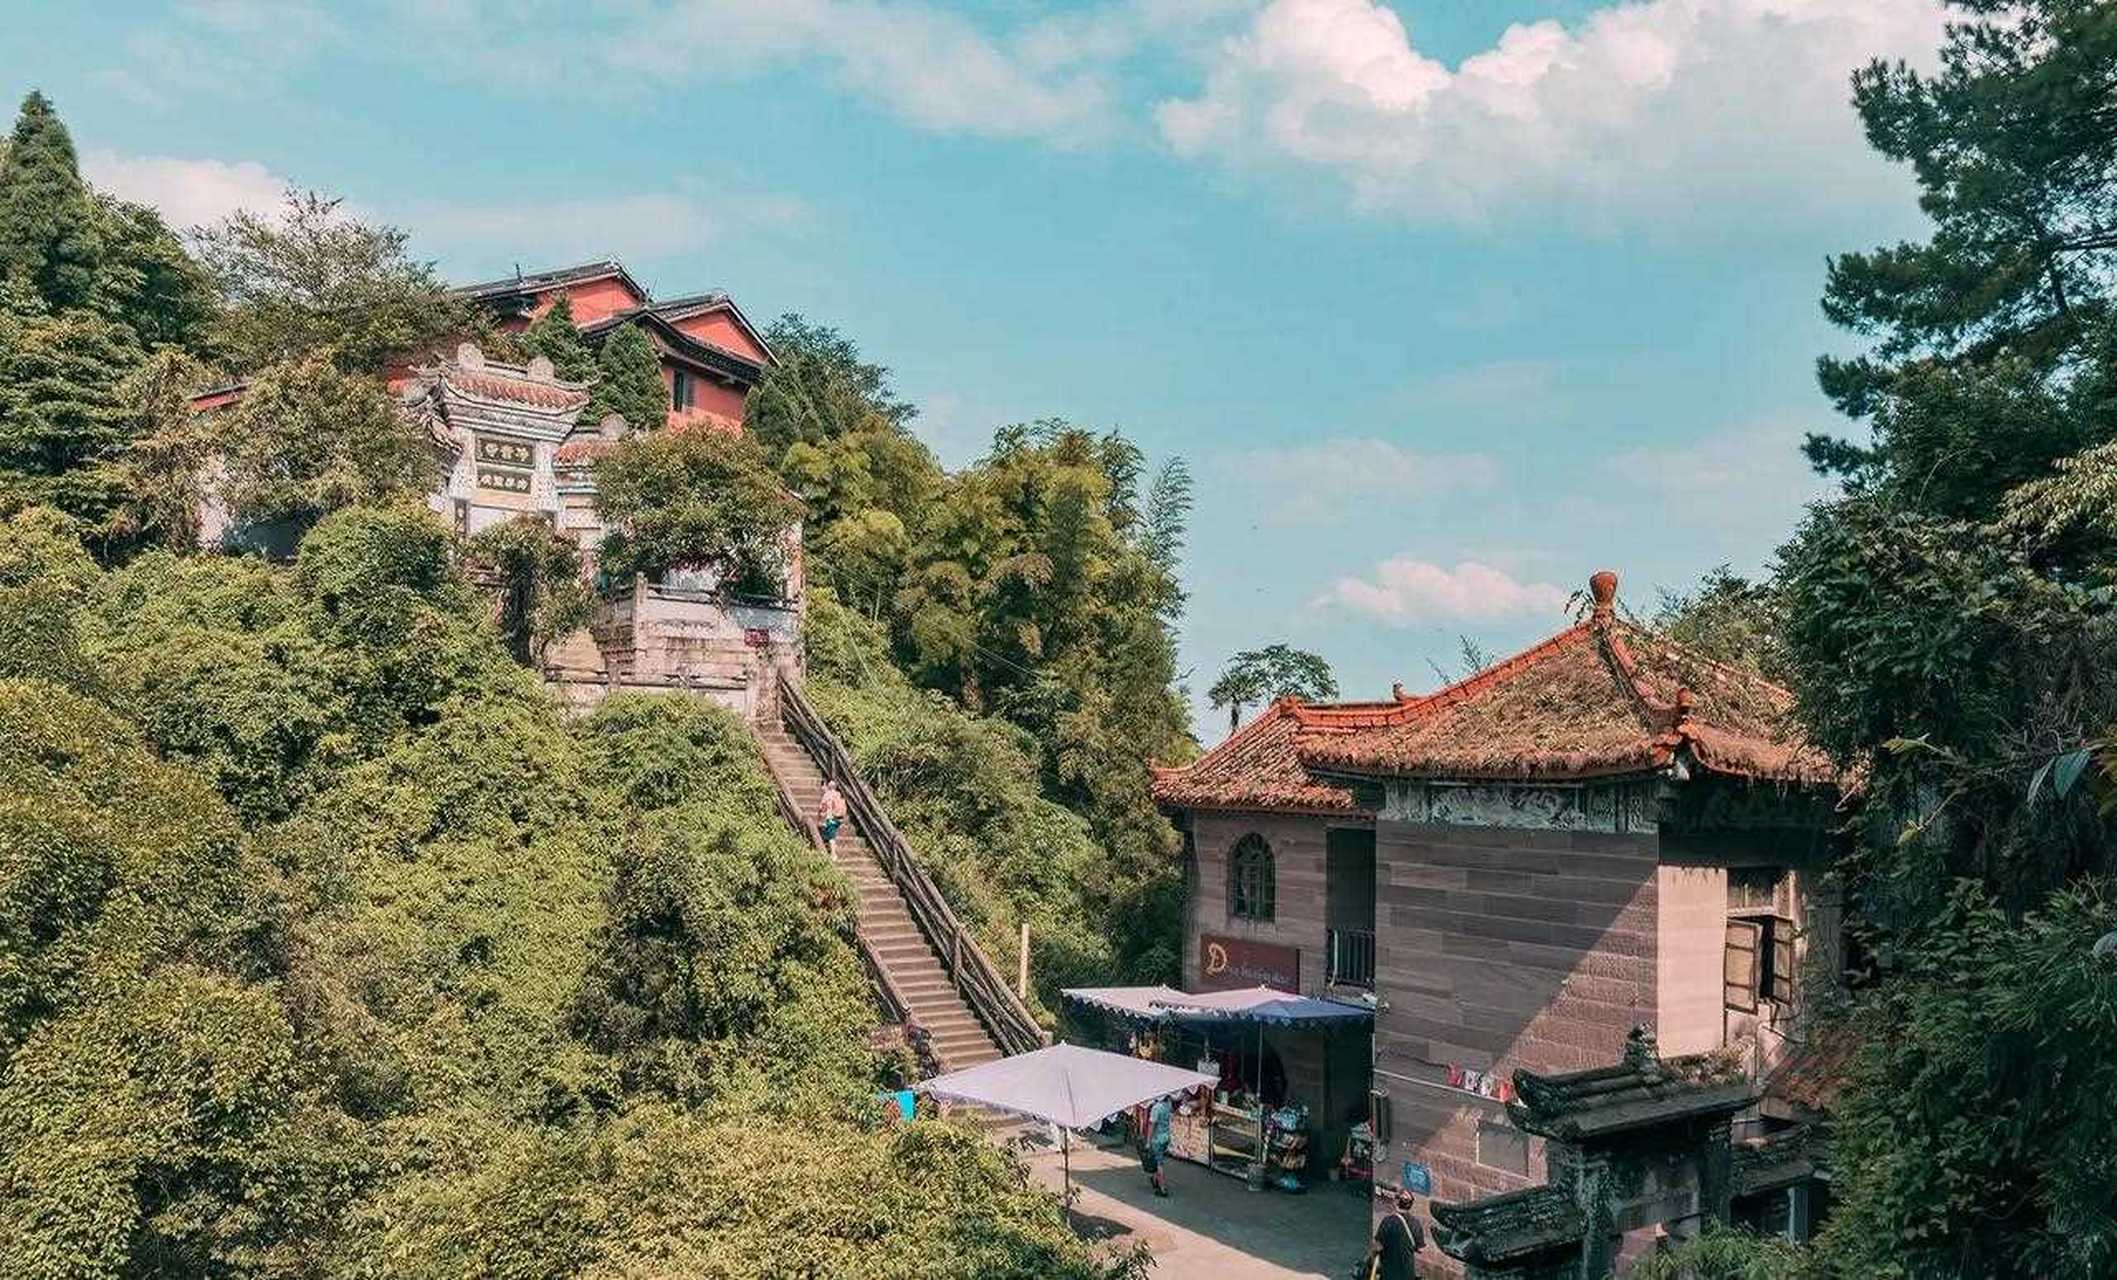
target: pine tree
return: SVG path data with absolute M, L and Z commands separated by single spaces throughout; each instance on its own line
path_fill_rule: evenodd
M 562 293 L 554 305 L 525 329 L 517 340 L 528 355 L 542 355 L 551 361 L 559 378 L 571 381 L 585 381 L 595 378 L 597 371 L 596 357 L 587 344 L 575 322 L 568 295 Z
M 87 304 L 96 283 L 101 248 L 95 202 L 79 174 L 75 152 L 68 132 L 41 92 L 33 91 L 25 98 L 0 169 L 0 274 L 24 282 L 54 309 Z
M 599 353 L 601 379 L 584 417 L 592 422 L 612 413 L 621 415 L 629 427 L 639 430 L 655 430 L 664 424 L 671 403 L 654 346 L 638 326 L 627 324 L 619 326 L 605 341 Z
M 106 466 L 127 443 L 131 419 L 118 394 L 119 381 L 142 359 L 129 330 L 85 310 L 49 311 L 15 285 L 0 291 L 0 369 L 0 508 L 42 503 L 100 523 L 121 499 L 122 479 Z

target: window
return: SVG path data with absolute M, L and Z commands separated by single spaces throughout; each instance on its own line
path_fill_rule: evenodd
M 1511 1126 L 1481 1120 L 1477 1132 L 1476 1161 L 1481 1166 L 1526 1176 L 1528 1172 L 1529 1155 L 1527 1135 Z
M 1235 918 L 1257 921 L 1274 920 L 1275 894 L 1274 858 L 1269 845 L 1261 836 L 1252 833 L 1239 840 L 1232 850 L 1229 862 L 1230 915 Z
M 683 369 L 673 370 L 671 394 L 672 406 L 680 412 L 692 408 L 695 402 L 695 384 L 692 375 Z
M 1726 1006 L 1745 1012 L 1756 1013 L 1762 1001 L 1792 1004 L 1794 973 L 1794 926 L 1784 913 L 1788 894 L 1787 873 L 1783 867 L 1730 868 L 1727 878 L 1727 912 L 1724 976 Z
M 1761 1000 L 1792 1004 L 1794 957 L 1792 922 L 1782 917 L 1760 916 L 1727 920 L 1724 959 L 1725 1002 L 1728 1007 L 1751 1013 L 1757 1012 Z

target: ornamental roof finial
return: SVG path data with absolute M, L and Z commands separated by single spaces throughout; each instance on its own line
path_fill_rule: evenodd
M 1589 585 L 1592 605 L 1591 620 L 1598 625 L 1607 624 L 1613 616 L 1618 577 L 1614 571 L 1603 569 L 1591 575 Z

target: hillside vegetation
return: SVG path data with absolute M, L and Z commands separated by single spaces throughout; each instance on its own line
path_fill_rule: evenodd
M 507 655 L 450 563 L 446 533 L 421 512 L 357 510 L 329 518 L 307 537 L 297 567 L 155 553 L 100 571 L 54 517 L 19 515 L 0 531 L 0 626 L 8 638 L 0 705 L 0 1272 L 12 1276 L 719 1275 L 1106 1275 L 1002 1157 L 974 1136 L 945 1127 L 882 1128 L 872 1096 L 895 1068 L 867 1048 L 873 1006 L 850 943 L 846 884 L 778 822 L 761 762 L 742 727 L 722 711 L 685 700 L 623 696 L 572 722 Z

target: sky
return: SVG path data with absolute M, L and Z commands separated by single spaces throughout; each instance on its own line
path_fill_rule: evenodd
M 311 188 L 412 232 L 414 251 L 459 281 L 615 256 L 662 297 L 724 287 L 759 321 L 790 311 L 839 327 L 922 409 L 915 428 L 951 466 L 975 460 L 999 424 L 1053 417 L 1125 432 L 1157 461 L 1181 455 L 1196 477 L 1181 662 L 1206 742 L 1225 729 L 1203 694 L 1233 652 L 1283 641 L 1328 658 L 1348 698 L 1427 688 L 1461 673 L 1461 638 L 1499 656 L 1557 629 L 1591 571 L 1616 569 L 1623 601 L 1642 612 L 1720 563 L 1754 573 L 1824 489 L 1796 452 L 1805 431 L 1843 429 L 1813 383 L 1814 357 L 1855 346 L 1818 311 L 1827 255 L 1922 234 L 1910 177 L 1867 149 L 1849 103 L 1849 72 L 1877 55 L 1930 65 L 1943 20 L 1935 0 L 988 0 L 389 0 L 331 5 L 278 0 L 56 5 L 0 0 L 0 92 L 46 91 L 70 126 L 91 180 L 188 226 Z

